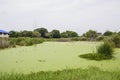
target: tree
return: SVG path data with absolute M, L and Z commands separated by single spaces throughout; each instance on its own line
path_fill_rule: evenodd
M 14 31 L 10 31 L 9 34 L 10 37 L 15 37 L 15 38 L 20 36 L 20 32 Z
M 48 30 L 45 28 L 38 28 L 33 31 L 37 31 L 42 35 L 40 36 L 45 38 L 46 37 L 46 33 L 48 33 Z
M 118 35 L 120 35 L 120 32 L 118 32 Z
M 61 37 L 68 38 L 74 37 L 78 37 L 78 34 L 76 32 L 72 31 L 65 31 L 67 32 L 62 32 L 61 35 Z
M 45 34 L 46 38 L 51 38 L 52 37 L 52 33 L 50 32 L 49 32 Z
M 108 31 L 107 31 L 102 35 L 107 36 L 111 36 L 113 33 L 114 32 Z
M 33 37 L 40 37 L 42 35 L 37 31 L 33 31 L 32 34 Z
M 87 31 L 84 35 L 86 36 L 84 37 L 86 37 L 90 40 L 96 40 L 94 39 L 98 36 L 96 31 L 92 30 Z
M 25 30 L 21 32 L 21 37 L 32 37 L 33 36 L 33 32 L 31 31 L 27 31 Z
M 62 32 L 61 35 L 61 37 L 66 38 L 68 38 L 68 34 L 66 32 Z
M 60 31 L 58 30 L 52 30 L 51 33 L 52 38 L 60 38 Z

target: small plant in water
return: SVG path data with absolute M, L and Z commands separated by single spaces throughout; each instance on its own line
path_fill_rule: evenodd
M 94 50 L 93 53 L 84 54 L 79 56 L 80 57 L 85 58 L 91 60 L 102 60 L 111 59 L 112 57 L 113 52 L 113 48 L 111 44 L 107 42 L 104 42 L 104 43 L 97 47 L 97 53 L 94 53 Z
M 111 56 L 113 53 L 113 48 L 111 44 L 107 42 L 104 42 L 104 43 L 100 45 L 97 49 L 97 53 L 102 54 L 109 56 Z

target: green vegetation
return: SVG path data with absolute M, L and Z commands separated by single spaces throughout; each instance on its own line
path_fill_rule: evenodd
M 104 60 L 97 62 L 99 61 L 88 60 L 81 58 L 78 57 L 79 54 L 91 53 L 96 50 L 96 46 L 98 46 L 102 44 L 102 42 L 59 42 L 44 42 L 43 44 L 39 44 L 32 46 L 23 46 L 21 47 L 17 46 L 16 48 L 12 48 L 3 50 L 0 51 L 0 80 L 81 80 L 79 79 L 86 80 L 118 80 L 120 79 L 119 74 L 120 76 L 120 68 L 119 64 L 120 60 L 120 49 L 118 48 L 115 49 L 115 54 L 113 54 L 115 58 L 108 60 Z M 95 68 L 88 68 L 91 66 L 96 67 L 100 68 L 99 69 Z M 78 69 L 75 68 L 80 68 Z
M 10 38 L 9 42 L 11 47 L 13 47 L 17 45 L 22 46 L 30 46 L 36 44 L 42 43 L 44 40 L 45 39 L 37 38 L 32 38 L 26 37 L 28 38 L 21 37 L 19 38 Z
M 8 48 L 9 47 L 9 43 L 7 39 L 4 39 L 0 38 L 0 49 Z
M 0 42 L 0 48 L 17 47 L 15 48 L 0 50 L 0 80 L 52 80 L 102 80 L 119 80 L 120 70 L 119 64 L 120 60 L 120 48 L 119 50 L 120 44 L 120 37 L 119 33 L 116 33 L 108 31 L 106 32 L 102 35 L 101 33 L 97 33 L 96 31 L 92 30 L 87 31 L 83 36 L 78 36 L 77 32 L 71 31 L 67 31 L 60 33 L 60 31 L 58 30 L 53 30 L 50 32 L 45 28 L 39 28 L 32 31 L 22 31 L 18 32 L 16 31 L 11 31 L 9 40 L 5 40 Z M 118 47 L 119 48 L 114 48 L 115 54 L 113 54 L 113 50 L 112 46 Z M 93 41 L 91 42 L 74 42 L 76 41 Z M 107 43 L 103 43 L 102 44 L 103 40 L 108 42 Z M 43 41 L 46 41 L 45 43 L 41 44 Z M 93 66 L 92 69 L 88 67 Z M 102 41 L 100 42 L 94 42 L 96 41 Z M 89 53 L 90 54 L 85 54 L 85 53 Z M 96 46 L 98 46 L 97 48 L 96 50 Z M 113 44 L 108 44 L 111 43 Z M 25 47 L 28 46 L 30 47 Z M 77 56 L 80 55 L 79 57 Z
M 24 75 L 26 74 L 14 74 L 16 73 L 10 74 L 0 74 L 0 80 L 120 80 L 120 76 L 118 75 L 120 75 L 120 71 L 113 71 L 111 72 L 107 71 L 103 71 L 99 69 L 94 67 L 90 67 L 89 69 L 71 69 L 59 71 L 52 72 L 54 71 L 42 72 L 44 71 L 35 73 L 28 74 Z
M 1 39 L 0 40 L 0 49 L 9 48 L 10 47 L 23 46 L 31 46 L 35 44 L 39 44 L 44 42 L 44 39 L 40 38 L 36 38 L 24 37 L 18 37 L 20 38 L 15 38 L 3 39 L 5 38 Z
M 98 61 L 110 59 L 113 57 L 111 56 L 110 56 L 102 54 L 90 53 L 86 54 L 84 54 L 79 56 L 79 57 L 91 60 L 95 60 Z
M 88 59 L 93 60 L 102 60 L 111 59 L 112 57 L 113 52 L 113 48 L 110 43 L 106 42 L 104 42 L 104 43 L 97 47 L 97 53 L 91 53 L 80 55 L 79 57 Z
M 114 53 L 116 53 L 112 55 L 115 57 L 109 60 L 103 60 L 98 62 L 98 61 L 93 60 L 89 60 L 77 57 L 79 56 L 77 55 L 81 55 L 83 54 L 96 52 L 96 46 L 98 46 L 103 43 L 101 42 L 88 42 L 84 41 L 82 42 L 44 42 L 44 43 L 31 46 L 21 46 L 23 47 L 16 46 L 16 48 L 12 48 L 1 50 L 0 51 L 0 72 L 5 72 L 9 73 L 13 72 L 18 73 L 28 73 L 33 72 L 46 71 L 50 71 L 50 70 L 54 71 L 69 68 L 88 68 L 88 66 L 98 67 L 99 68 L 106 71 L 113 71 L 120 70 L 120 65 L 119 67 L 120 59 L 120 50 L 119 48 L 115 48 Z
M 61 33 L 61 37 L 66 38 L 78 37 L 78 34 L 76 32 L 72 31 L 65 31 L 67 32 L 63 32 Z
M 115 47 L 120 48 L 120 35 L 116 34 L 115 34 L 111 36 L 111 39 L 115 46 Z
M 104 42 L 104 43 L 99 46 L 98 45 L 97 52 L 98 54 L 102 54 L 108 56 L 112 56 L 113 52 L 113 48 L 111 44 L 107 42 Z
M 10 31 L 10 34 L 9 34 L 11 38 L 25 37 L 36 38 L 42 38 L 40 37 L 44 38 L 48 38 L 52 40 L 54 38 L 69 38 L 74 41 L 102 41 L 107 38 L 110 37 L 111 41 L 113 41 L 115 43 L 116 47 L 120 47 L 120 44 L 116 44 L 119 42 L 120 42 L 120 40 L 118 40 L 120 36 L 120 32 L 116 32 L 108 31 L 104 32 L 103 34 L 94 30 L 89 30 L 81 35 L 82 36 L 78 35 L 78 33 L 74 31 L 65 30 L 67 31 L 65 31 L 60 33 L 60 31 L 56 29 L 54 29 L 51 31 L 49 33 L 47 29 L 42 27 L 43 28 L 39 28 L 32 30 L 34 31 L 26 31 L 28 30 L 21 31 L 17 32 L 19 31 Z M 113 36 L 116 35 L 118 36 Z
M 33 31 L 35 31 L 39 32 L 41 35 L 41 37 L 45 38 L 46 37 L 46 33 L 48 33 L 48 30 L 47 29 L 42 27 L 43 28 L 38 28 Z
M 104 40 L 104 36 L 101 35 L 101 36 L 96 37 L 96 41 L 103 41 Z
M 103 35 L 106 36 L 110 36 L 114 33 L 110 31 L 106 31 L 106 33 L 105 31 Z
M 89 38 L 87 39 L 91 41 L 95 40 L 98 35 L 96 31 L 92 30 L 87 31 L 84 35 L 83 33 L 83 36 Z
M 60 34 L 59 30 L 52 30 L 51 33 L 51 37 L 54 38 L 60 38 L 61 37 Z

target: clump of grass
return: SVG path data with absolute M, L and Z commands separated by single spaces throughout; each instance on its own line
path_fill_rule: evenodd
M 120 80 L 120 76 L 118 75 L 120 75 L 120 71 L 113 71 L 109 72 L 107 71 L 103 71 L 98 68 L 94 67 L 90 67 L 89 69 L 70 69 L 59 71 L 54 71 L 56 72 L 51 71 L 45 72 L 42 71 L 40 72 L 28 74 L 14 74 L 16 73 L 10 74 L 0 74 L 0 80 Z
M 113 48 L 111 44 L 107 42 L 104 42 L 104 43 L 99 46 L 98 45 L 97 52 L 97 53 L 102 54 L 108 56 L 112 56 L 113 52 Z
M 8 48 L 9 47 L 9 43 L 7 39 L 1 39 L 0 37 L 0 49 Z
M 112 56 L 113 52 L 113 48 L 111 44 L 107 42 L 104 42 L 104 43 L 97 47 L 97 53 L 93 53 L 83 54 L 79 56 L 79 57 L 91 60 L 103 60 L 110 59 L 114 56 Z

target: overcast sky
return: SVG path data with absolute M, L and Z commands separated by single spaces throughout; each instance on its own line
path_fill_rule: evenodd
M 90 29 L 91 29 L 95 30 L 99 32 L 103 32 L 107 30 L 116 31 L 120 31 L 120 0 L 0 0 L 0 29 L 7 30 L 7 31 L 14 30 L 20 31 L 21 30 L 32 30 L 36 28 L 43 27 L 47 28 L 50 32 L 53 29 L 59 29 L 61 32 L 67 30 L 72 30 L 77 32 L 80 34 L 81 34 Z

